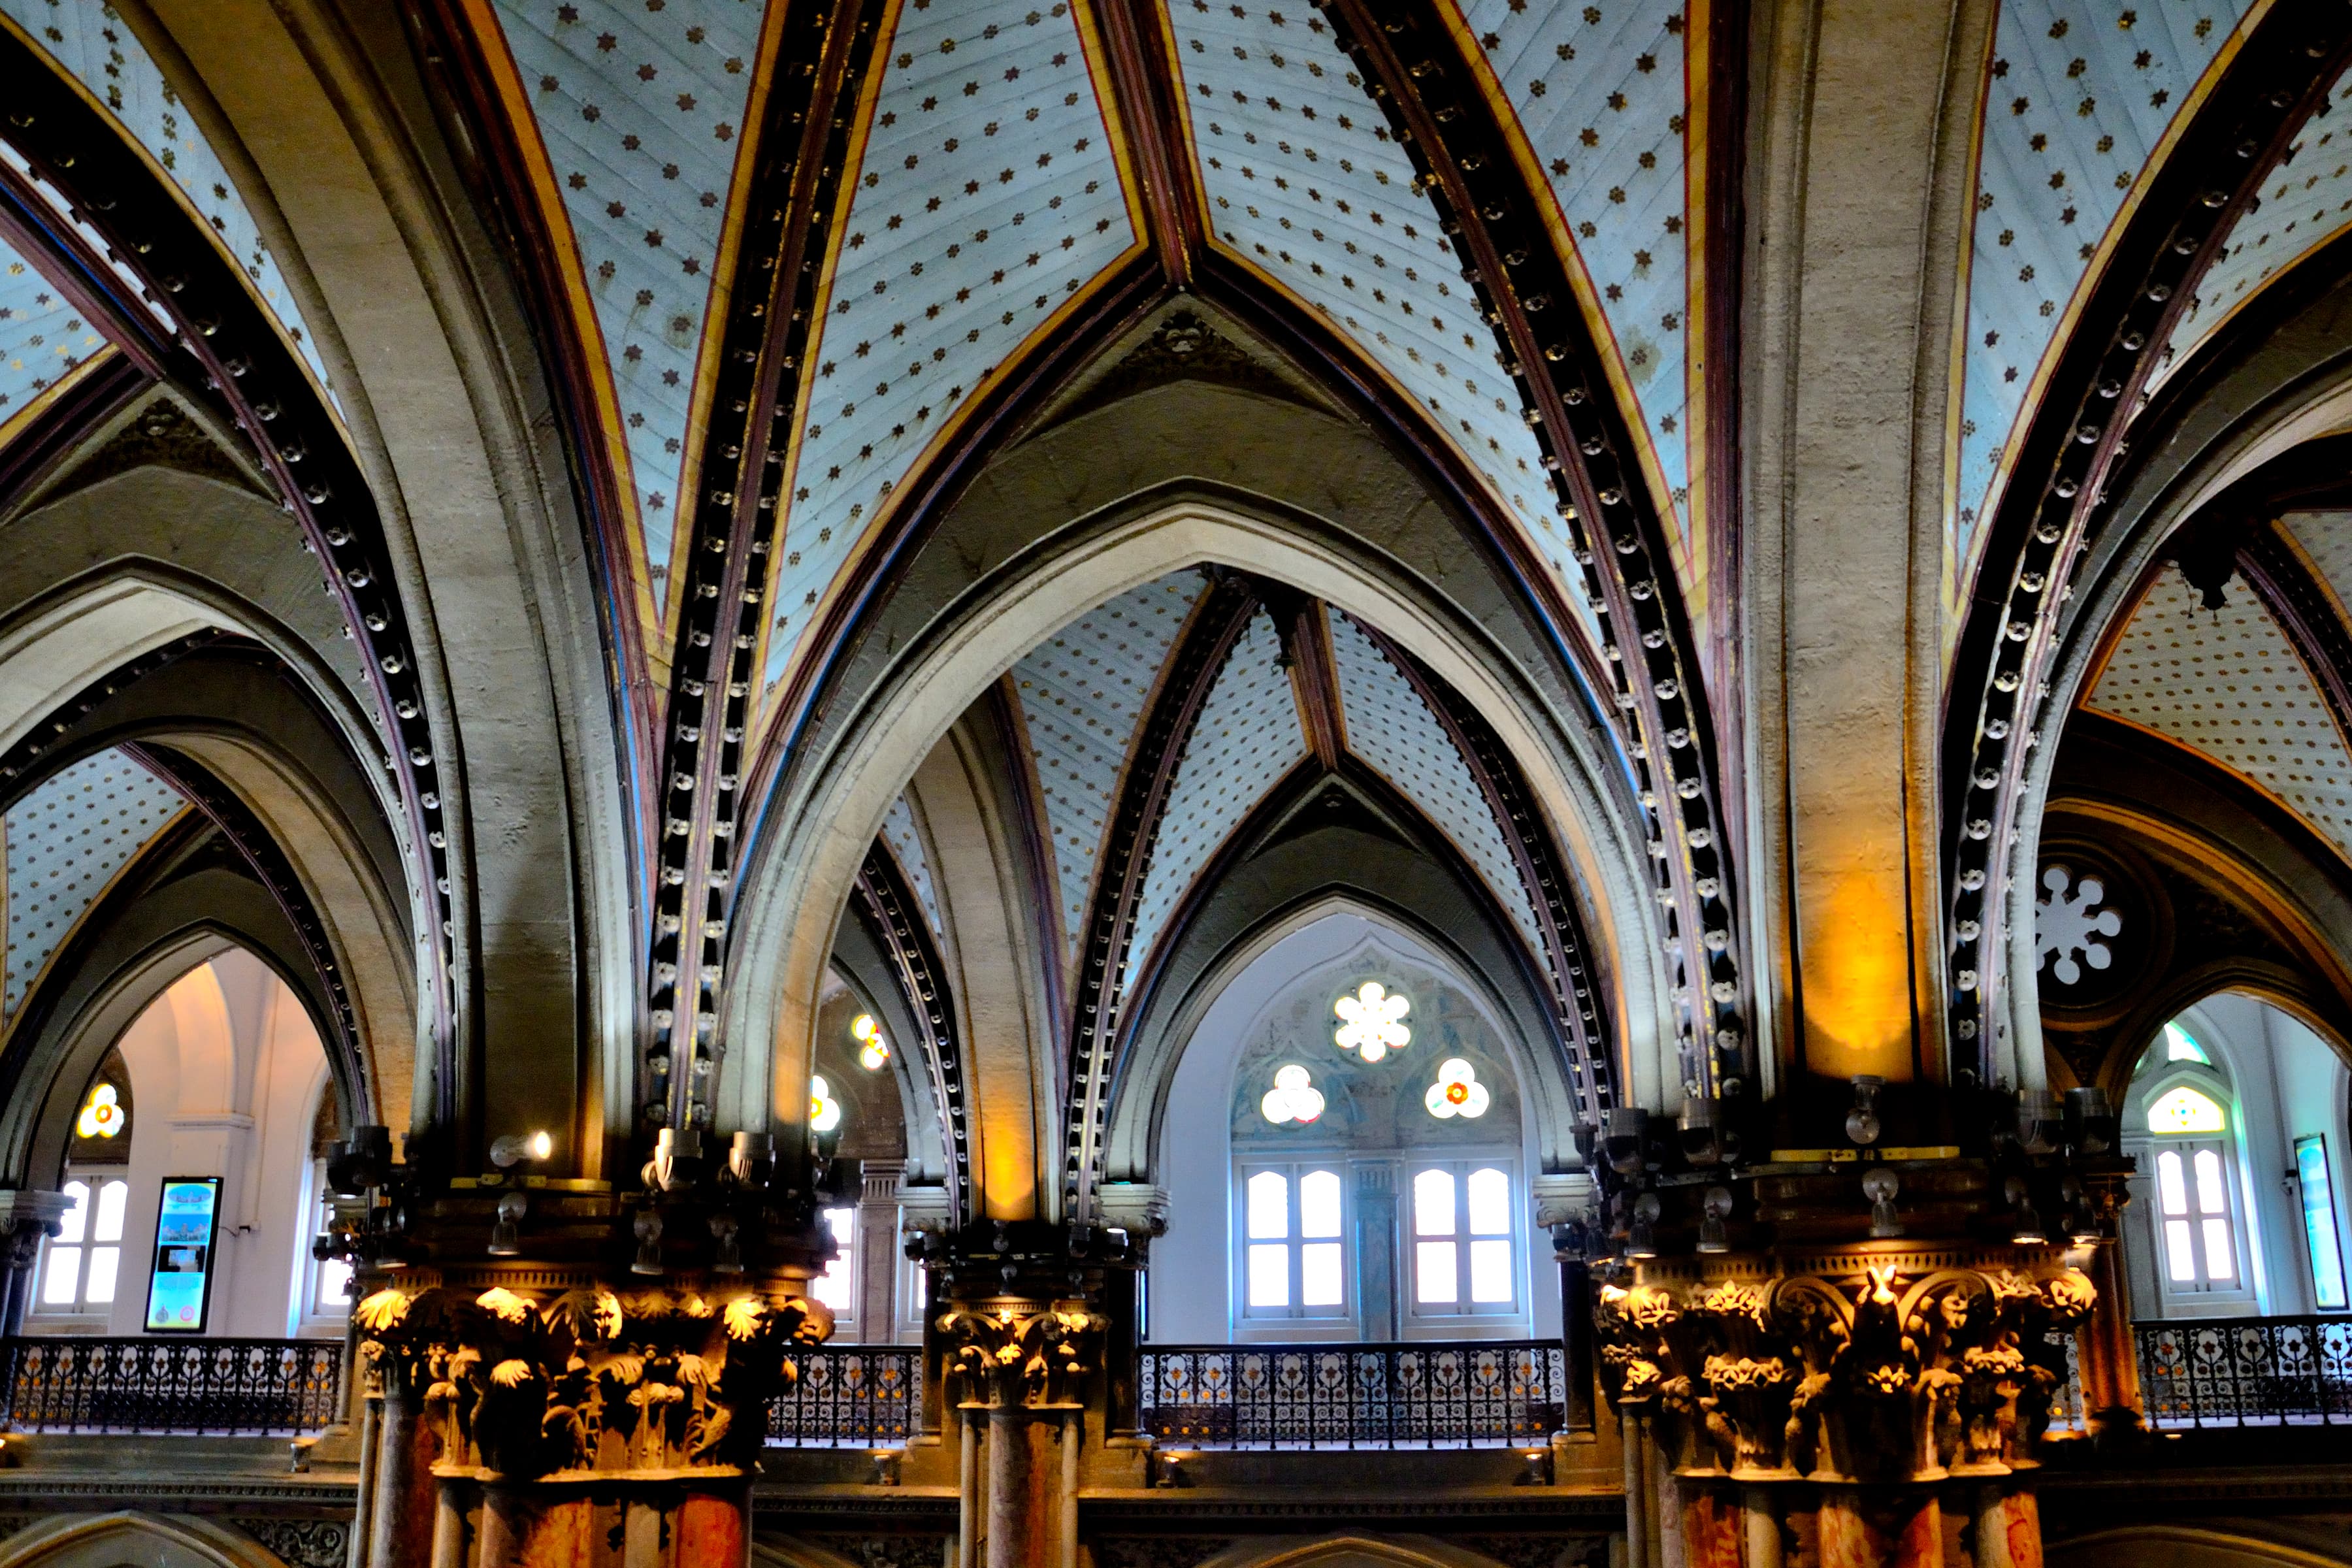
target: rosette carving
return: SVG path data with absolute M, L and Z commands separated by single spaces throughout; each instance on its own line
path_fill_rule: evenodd
M 661 1289 L 618 1292 L 593 1286 L 544 1293 L 494 1287 L 477 1293 L 438 1286 L 414 1292 L 388 1287 L 363 1299 L 353 1310 L 362 1359 L 416 1405 L 440 1447 L 436 1468 L 471 1468 L 522 1479 L 577 1470 L 606 1474 L 749 1466 L 762 1442 L 768 1401 L 798 1379 L 793 1348 L 820 1342 L 831 1331 L 830 1310 L 801 1296 L 766 1295 L 746 1287 L 714 1292 Z
M 2032 1450 L 2048 1425 L 2050 1398 L 2063 1378 L 2063 1345 L 2052 1340 L 2087 1314 L 2096 1292 L 2082 1273 L 1937 1268 L 1909 1272 L 1894 1261 L 1867 1264 L 1858 1275 L 1603 1285 L 1595 1310 L 1605 1390 L 1613 1404 L 1650 1416 L 1655 1436 L 1681 1473 L 1758 1479 L 1805 1478 L 1820 1481 L 1926 1481 L 1954 1474 L 2002 1474 L 2033 1464 Z

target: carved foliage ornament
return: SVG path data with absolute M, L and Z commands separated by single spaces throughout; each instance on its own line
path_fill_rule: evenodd
M 992 1306 L 958 1306 L 940 1314 L 936 1325 L 947 1346 L 945 1363 L 950 1402 L 965 1408 L 1044 1408 L 1081 1404 L 1086 1382 L 1099 1367 L 1106 1318 L 1080 1308 Z
M 819 1302 L 739 1288 L 730 1292 L 656 1289 L 619 1293 L 595 1287 L 541 1294 L 497 1287 L 477 1293 L 438 1287 L 413 1293 L 391 1287 L 368 1295 L 354 1309 L 363 1363 L 420 1406 L 423 1419 L 440 1443 L 438 1465 L 527 1478 L 569 1471 L 618 1473 L 750 1466 L 763 1440 L 768 1400 L 798 1380 L 793 1348 L 823 1341 L 832 1330 L 831 1310 Z
M 1612 1403 L 1651 1415 L 1665 1450 L 1683 1474 L 1834 1481 L 1933 1480 L 1949 1475 L 1998 1475 L 2034 1463 L 2031 1451 L 2048 1424 L 2050 1394 L 2063 1379 L 2063 1349 L 2049 1338 L 2087 1315 L 2096 1292 L 2075 1269 L 2041 1275 L 1947 1268 L 1907 1277 L 1892 1263 L 1868 1265 L 1861 1277 L 1834 1280 L 1811 1276 L 1690 1285 L 1649 1283 L 1602 1287 L 1596 1313 L 1606 1387 Z

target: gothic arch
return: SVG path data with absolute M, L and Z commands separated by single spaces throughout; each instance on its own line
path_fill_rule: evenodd
M 238 1530 L 189 1515 L 159 1516 L 132 1510 L 100 1514 L 61 1514 L 41 1521 L 0 1542 L 0 1568 L 116 1568 L 129 1561 L 146 1568 L 288 1568 L 283 1560 Z
M 1547 818 L 1555 825 L 1596 920 L 1595 946 L 1623 954 L 1656 952 L 1640 840 L 1573 725 L 1538 696 L 1491 641 L 1405 577 L 1268 517 L 1203 500 L 1161 501 L 1155 509 L 1094 526 L 1084 538 L 1039 543 L 968 591 L 874 682 L 873 695 L 833 721 L 833 731 L 769 803 L 760 857 L 750 868 L 733 939 L 740 957 L 722 1034 L 737 1053 L 722 1083 L 721 1123 L 755 1126 L 771 1118 L 797 1125 L 796 1087 L 806 1072 L 807 1031 L 837 914 L 889 804 L 940 737 L 1001 672 L 1080 610 L 1171 572 L 1208 562 L 1257 574 L 1318 597 L 1377 627 L 1453 687 L 1496 731 L 1525 773 Z M 1635 1099 L 1657 1094 L 1660 1023 L 1669 1016 L 1656 964 L 1626 962 L 1611 1008 L 1627 1035 L 1622 1056 L 1635 1064 Z

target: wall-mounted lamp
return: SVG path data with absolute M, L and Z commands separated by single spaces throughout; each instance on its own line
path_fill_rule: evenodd
M 529 1196 L 521 1190 L 509 1190 L 500 1195 L 487 1252 L 493 1257 L 512 1257 L 520 1254 L 519 1225 L 529 1210 Z
M 494 1141 L 489 1151 L 490 1162 L 500 1170 L 506 1170 L 526 1160 L 536 1163 L 550 1159 L 553 1150 L 552 1137 L 548 1131 L 541 1130 L 524 1134 L 506 1134 Z

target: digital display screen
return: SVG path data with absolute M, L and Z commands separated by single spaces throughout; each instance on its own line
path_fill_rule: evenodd
M 2294 1140 L 2294 1154 L 2306 1238 L 2313 1268 L 2316 1306 L 2323 1310 L 2340 1310 L 2347 1305 L 2346 1279 L 2336 1228 L 2334 1199 L 2324 1134 L 2310 1134 Z
M 158 1215 L 153 1266 L 144 1325 L 146 1332 L 201 1334 L 206 1324 L 221 1177 L 175 1177 L 163 1180 Z

